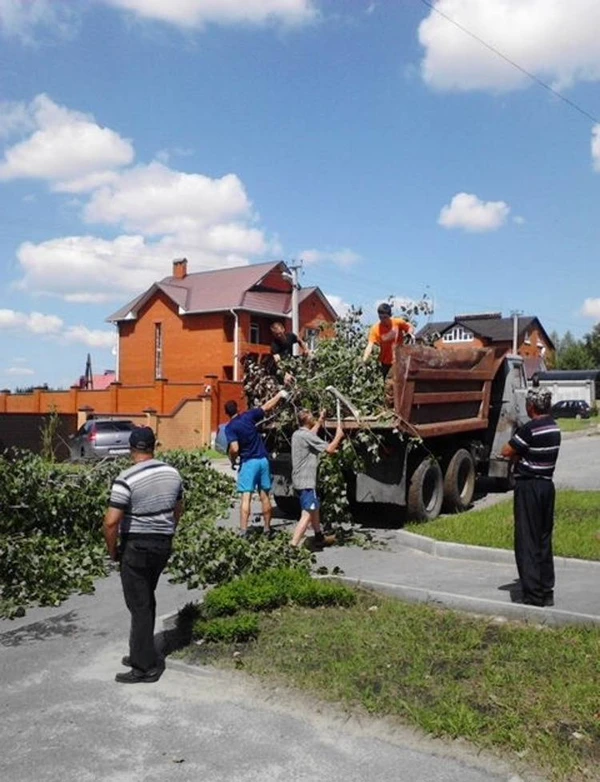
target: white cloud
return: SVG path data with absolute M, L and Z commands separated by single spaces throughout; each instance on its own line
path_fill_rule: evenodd
M 10 137 L 11 135 L 20 134 L 34 130 L 35 123 L 30 110 L 26 104 L 19 102 L 0 101 L 0 138 Z
M 62 327 L 63 323 L 61 319 L 55 316 L 49 316 L 36 312 L 28 314 L 8 309 L 0 309 L 0 330 L 23 330 L 37 335 L 50 334 L 56 334 Z
M 338 315 L 344 317 L 350 309 L 352 305 L 345 301 L 340 296 L 333 294 L 326 294 L 325 295 L 327 299 Z
M 448 229 L 461 228 L 469 232 L 483 232 L 496 230 L 505 223 L 511 208 L 504 201 L 484 202 L 475 195 L 462 192 L 455 195 L 449 204 L 442 207 L 437 223 Z
M 596 81 L 600 79 L 600 48 L 597 43 L 600 26 L 600 4 L 595 0 L 577 0 L 576 4 L 558 0 L 443 0 L 435 0 L 435 8 L 538 77 L 552 82 L 556 88 L 563 89 L 579 81 Z M 527 76 L 433 10 L 419 25 L 419 41 L 426 51 L 421 66 L 422 78 L 433 88 L 444 90 L 485 90 L 504 91 L 526 87 L 532 82 Z
M 81 343 L 90 347 L 111 348 L 115 343 L 115 332 L 110 330 L 92 330 L 83 325 L 71 326 L 66 326 L 60 317 L 53 315 L 47 315 L 37 312 L 25 313 L 8 309 L 0 309 L 0 332 L 15 332 L 26 333 L 64 343 Z M 15 359 L 15 363 L 21 363 L 21 359 Z
M 276 22 L 288 25 L 297 25 L 307 23 L 317 18 L 317 13 L 312 0 L 103 0 L 109 5 L 135 14 L 140 17 L 168 23 L 184 28 L 201 28 L 207 24 L 252 24 L 261 25 Z
M 61 338 L 67 343 L 78 343 L 94 348 L 111 349 L 116 343 L 116 336 L 115 332 L 94 329 L 90 329 L 85 326 L 80 325 L 78 326 L 72 326 L 67 328 Z
M 309 249 L 305 250 L 300 254 L 300 258 L 308 265 L 326 262 L 331 262 L 341 267 L 347 267 L 361 260 L 361 256 L 348 248 L 336 251 L 321 251 L 314 249 Z
M 24 43 L 33 44 L 35 33 L 42 29 L 50 29 L 60 35 L 68 35 L 71 31 L 71 24 L 74 18 L 74 9 L 67 3 L 60 3 L 55 0 L 0 0 L 0 33 L 5 36 L 18 38 Z
M 241 180 L 233 172 L 218 178 L 175 170 L 157 161 L 121 170 L 133 157 L 133 147 L 112 130 L 99 127 L 92 118 L 58 105 L 45 95 L 40 95 L 29 104 L 10 104 L 13 120 L 6 123 L 7 129 L 22 126 L 29 118 L 35 129 L 30 137 L 9 148 L 0 167 L 0 178 L 33 177 L 49 180 L 53 191 L 81 194 L 72 203 L 86 222 L 113 226 L 121 233 L 114 238 L 102 239 L 92 235 L 63 236 L 39 243 L 25 242 L 16 251 L 24 276 L 15 284 L 22 290 L 59 296 L 72 303 L 99 303 L 140 292 L 157 280 L 170 274 L 170 260 L 175 257 L 188 256 L 195 270 L 247 264 L 250 260 L 277 252 L 278 242 L 267 240 Z M 339 258 L 340 263 L 349 260 L 346 250 Z
M 581 312 L 585 317 L 588 317 L 596 320 L 600 320 L 600 298 L 587 298 L 584 302 Z
M 591 151 L 594 170 L 600 172 L 600 124 L 595 124 L 592 130 Z
M 43 179 L 52 183 L 53 190 L 77 192 L 99 186 L 113 170 L 131 163 L 135 153 L 130 142 L 122 138 L 113 130 L 99 126 L 91 116 L 68 109 L 53 102 L 48 96 L 40 94 L 28 105 L 13 104 L 11 111 L 12 120 L 7 127 L 14 127 L 17 122 L 25 129 L 27 117 L 35 130 L 30 136 L 5 150 L 4 158 L 0 165 L 0 180 L 27 178 Z
M 195 232 L 200 227 L 241 217 L 251 217 L 251 205 L 242 183 L 235 174 L 228 174 L 218 179 L 212 179 L 201 174 L 189 174 L 173 170 L 158 162 L 154 162 L 146 166 L 139 166 L 124 172 L 111 183 L 94 192 L 84 212 L 85 219 L 91 223 L 120 224 L 127 230 L 153 235 Z
M 5 372 L 6 375 L 15 376 L 31 376 L 35 374 L 34 370 L 30 368 L 22 366 L 13 366 L 8 368 Z
M 17 254 L 24 275 L 16 286 L 31 293 L 43 293 L 60 297 L 72 303 L 100 303 L 120 300 L 140 293 L 158 280 L 171 274 L 171 260 L 177 257 L 187 257 L 190 262 L 189 272 L 246 264 L 249 257 L 266 254 L 270 247 L 258 230 L 241 226 L 221 226 L 222 231 L 200 233 L 189 243 L 174 237 L 165 237 L 155 242 L 147 242 L 142 235 L 122 235 L 111 241 L 92 236 L 63 237 L 36 244 L 27 241 L 19 249 Z

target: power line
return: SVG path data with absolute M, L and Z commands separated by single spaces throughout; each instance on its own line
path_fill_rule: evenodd
M 420 2 L 466 34 L 475 40 L 533 81 L 588 119 L 597 124 L 600 120 L 594 116 L 575 102 L 556 90 L 550 85 L 522 66 L 517 63 L 491 44 L 486 41 L 445 13 L 440 10 L 429 0 L 420 0 Z

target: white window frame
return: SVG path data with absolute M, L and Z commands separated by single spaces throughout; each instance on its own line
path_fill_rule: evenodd
M 260 324 L 251 320 L 249 328 L 249 343 L 255 345 L 261 344 L 260 339 Z
M 444 342 L 450 343 L 457 342 L 455 343 L 471 342 L 474 338 L 474 334 L 463 327 L 458 325 L 456 325 L 444 334 L 442 338 Z
M 311 351 L 315 350 L 318 342 L 320 332 L 320 328 L 306 328 L 305 331 L 304 340 Z
M 163 347 L 163 336 L 162 323 L 158 321 L 155 325 L 155 379 L 161 379 L 163 376 L 163 356 L 164 352 Z

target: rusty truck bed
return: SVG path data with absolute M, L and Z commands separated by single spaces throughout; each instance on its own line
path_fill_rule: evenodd
M 397 346 L 393 371 L 393 405 L 398 428 L 412 435 L 416 434 L 423 438 L 442 436 L 487 428 L 492 384 L 504 357 L 506 351 L 492 348 L 436 348 L 421 346 Z

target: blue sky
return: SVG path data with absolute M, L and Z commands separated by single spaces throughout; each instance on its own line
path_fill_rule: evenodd
M 594 0 L 461 0 L 366 2 L 355 0 L 113 0 L 0 0 L 0 205 L 1 209 L 0 388 L 39 384 L 67 387 L 83 372 L 88 351 L 96 373 L 113 366 L 114 330 L 104 318 L 171 270 L 172 258 L 187 256 L 189 272 L 274 259 L 304 260 L 302 285 L 319 285 L 336 306 L 361 305 L 371 315 L 377 302 L 390 296 L 418 298 L 426 291 L 435 302 L 434 320 L 450 319 L 458 313 L 517 310 L 539 317 L 547 330 L 582 335 L 600 321 L 600 290 L 597 255 L 600 244 L 600 128 L 592 117 L 600 117 L 600 5 Z M 584 117 L 456 26 L 469 30 L 593 116 Z

